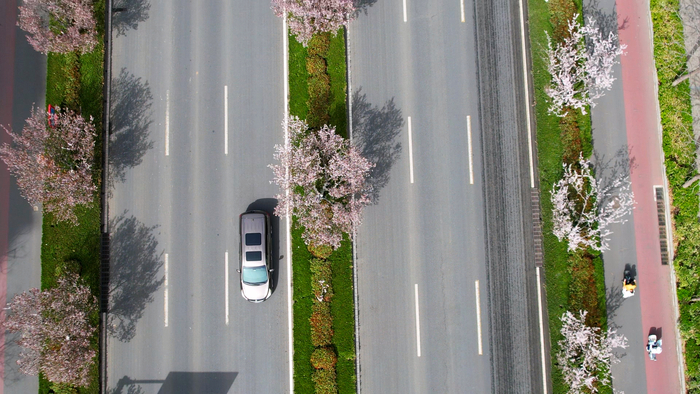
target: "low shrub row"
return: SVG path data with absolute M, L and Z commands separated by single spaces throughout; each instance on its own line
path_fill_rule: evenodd
M 694 183 L 692 187 L 684 188 L 684 183 L 697 175 L 696 164 L 696 145 L 692 132 L 690 89 L 688 80 L 672 87 L 673 81 L 688 72 L 685 53 L 683 28 L 679 15 L 679 0 L 652 0 L 650 3 L 654 34 L 654 54 L 658 78 L 658 87 L 666 171 L 670 189 L 672 207 L 672 220 L 674 227 L 674 266 L 677 278 L 677 293 L 680 311 L 679 327 L 684 344 L 686 368 L 686 384 L 688 393 L 700 393 L 700 312 L 700 266 L 697 262 L 700 255 L 700 224 L 698 220 L 698 209 L 700 202 L 698 196 L 698 184 Z
M 310 265 L 311 275 L 311 284 L 314 294 L 311 318 L 311 339 L 315 349 L 311 355 L 310 362 L 315 370 L 312 376 L 315 386 L 315 392 L 333 394 L 338 393 L 335 367 L 337 360 L 337 356 L 332 346 L 333 340 L 333 319 L 331 313 L 331 304 L 333 292 L 332 287 L 332 270 L 330 261 L 319 258 L 313 258 Z

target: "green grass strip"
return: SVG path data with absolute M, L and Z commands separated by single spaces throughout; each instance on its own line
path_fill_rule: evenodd
M 307 52 L 306 48 L 295 39 L 293 35 L 289 35 L 288 39 L 289 45 L 288 51 L 289 93 L 289 109 L 290 115 L 296 116 L 302 119 L 306 119 L 309 110 L 308 105 L 309 96 L 308 89 L 308 79 L 309 75 L 306 68 L 306 62 Z
M 292 250 L 293 262 L 292 266 L 293 280 L 293 340 L 294 354 L 293 358 L 294 368 L 294 392 L 300 394 L 314 393 L 314 384 L 311 378 L 314 369 L 310 363 L 310 358 L 314 348 L 311 342 L 310 333 L 310 324 L 311 310 L 313 302 L 313 295 L 311 287 L 311 281 L 310 260 L 312 256 L 308 251 L 301 236 L 303 232 L 296 224 L 295 219 L 292 229 Z
M 351 394 L 356 393 L 355 352 L 355 330 L 354 307 L 352 252 L 352 243 L 346 236 L 340 247 L 328 259 L 332 265 L 333 278 L 332 285 L 334 293 L 331 306 L 334 333 L 333 342 L 339 358 L 336 367 L 338 390 L 338 394 Z
M 342 29 L 336 36 L 331 38 L 327 61 L 327 72 L 330 76 L 331 92 L 331 102 L 329 108 L 330 119 L 329 124 L 336 126 L 336 133 L 346 138 L 348 137 L 347 132 L 347 114 L 346 97 L 347 83 L 345 41 Z
M 47 74 L 46 103 L 73 110 L 82 114 L 86 119 L 92 116 L 96 129 L 94 175 L 94 180 L 99 180 L 102 167 L 101 153 L 102 139 L 104 48 L 103 42 L 104 30 L 104 0 L 97 0 L 94 5 L 94 12 L 98 26 L 98 44 L 92 52 L 81 55 L 74 53 L 64 54 L 50 53 L 47 58 Z M 93 295 L 99 299 L 100 269 L 100 220 L 101 212 L 97 193 L 94 204 L 88 207 L 77 207 L 76 214 L 79 222 L 78 226 L 63 222 L 56 222 L 50 213 L 44 213 L 42 227 L 41 268 L 41 288 L 47 289 L 55 286 L 58 277 L 68 269 L 78 271 L 81 278 L 90 288 Z M 92 365 L 90 385 L 76 389 L 78 394 L 99 394 L 99 363 Z M 39 384 L 39 393 L 46 394 L 50 392 L 50 383 L 40 375 Z M 92 338 L 93 347 L 98 353 L 97 360 L 99 360 L 98 334 Z M 96 314 L 92 319 L 93 326 L 99 326 L 99 318 Z
M 534 86 L 535 114 L 537 126 L 537 146 L 541 212 L 543 231 L 545 282 L 551 344 L 553 393 L 568 393 L 568 388 L 556 363 L 556 355 L 559 350 L 558 342 L 561 338 L 561 323 L 560 318 L 569 308 L 570 288 L 572 280 L 570 257 L 565 243 L 560 241 L 553 235 L 552 210 L 553 206 L 550 200 L 550 192 L 553 186 L 562 176 L 562 158 L 566 147 L 563 145 L 559 118 L 548 113 L 548 97 L 545 92 L 545 87 L 551 82 L 546 63 L 547 33 L 553 37 L 552 26 L 550 22 L 551 11 L 549 2 L 531 1 L 528 5 L 529 30 L 532 60 L 532 69 Z M 598 255 L 593 259 L 596 294 L 603 327 L 606 323 L 604 270 L 602 260 Z M 592 154 L 591 124 L 589 115 L 581 115 L 578 110 L 577 123 L 581 131 L 581 147 L 586 158 Z M 581 6 L 580 0 L 571 3 L 580 14 Z M 602 393 L 610 392 L 611 388 L 601 388 Z
M 671 195 L 675 247 L 674 266 L 677 278 L 677 293 L 680 310 L 680 331 L 685 346 L 686 380 L 688 393 L 700 393 L 700 304 L 696 301 L 700 296 L 700 267 L 697 263 L 700 253 L 700 225 L 698 221 L 698 182 L 688 189 L 681 186 L 698 173 L 695 168 L 696 146 L 692 138 L 692 124 L 690 94 L 690 86 L 687 80 L 674 87 L 672 83 L 675 79 L 688 72 L 685 54 L 683 27 L 678 14 L 679 6 L 678 0 L 652 0 L 650 6 L 654 32 L 654 54 L 659 83 L 658 87 L 666 171 Z

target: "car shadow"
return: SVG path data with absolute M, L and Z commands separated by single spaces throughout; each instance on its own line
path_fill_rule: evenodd
M 154 385 L 161 385 L 158 394 L 191 394 L 195 393 L 224 394 L 228 393 L 239 372 L 178 372 L 170 371 L 165 379 L 133 379 L 128 376 L 124 376 L 117 381 L 117 385 L 113 388 L 107 390 L 108 394 L 142 394 L 146 392 L 143 387 L 144 386 L 153 388 Z M 155 392 L 151 390 L 147 392 Z

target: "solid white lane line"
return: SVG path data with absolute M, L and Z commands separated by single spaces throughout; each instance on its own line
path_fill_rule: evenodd
M 166 90 L 166 103 L 165 124 L 165 156 L 169 156 L 169 109 L 170 105 L 169 100 L 169 90 Z
M 168 265 L 169 265 L 167 252 L 164 256 L 164 326 L 168 328 L 168 305 L 169 301 L 168 292 L 169 291 L 168 286 Z
M 479 280 L 475 281 L 476 305 L 477 322 L 478 344 L 478 354 L 481 355 L 483 354 L 482 343 L 482 335 L 481 318 L 480 303 L 480 299 Z
M 413 162 L 412 141 L 412 131 L 411 118 L 409 115 L 408 120 L 408 128 L 409 150 L 409 155 L 410 177 L 410 183 L 414 184 Z
M 228 88 L 226 84 L 224 87 L 224 140 L 224 145 L 225 155 L 229 154 L 228 153 L 229 138 L 228 131 Z
M 464 0 L 460 0 L 461 12 L 461 22 L 465 23 L 465 13 L 464 4 Z
M 529 160 L 530 172 L 531 188 L 535 188 L 534 179 L 534 170 L 532 146 L 532 133 L 530 121 L 530 112 L 531 108 L 529 98 L 529 83 L 527 71 L 527 62 L 526 47 L 524 23 L 525 23 L 524 18 L 523 4 L 522 0 L 519 0 L 521 29 L 522 60 L 525 89 L 526 121 L 527 125 L 528 145 Z
M 541 294 L 540 271 L 540 267 L 536 267 L 537 290 L 538 300 L 538 308 L 540 335 L 540 340 L 542 371 L 542 375 L 544 391 L 544 394 L 547 394 L 547 383 L 548 383 L 546 371 L 545 352 L 545 344 L 543 324 L 542 296 Z
M 228 257 L 229 255 L 227 250 L 225 253 L 225 321 L 226 325 L 229 325 L 229 259 Z
M 473 175 L 473 155 L 472 142 L 471 121 L 471 117 L 467 116 L 468 141 L 469 164 L 469 168 L 470 184 L 474 184 Z
M 292 285 L 292 271 L 291 267 L 292 263 L 291 242 L 291 222 L 290 215 L 286 215 L 286 242 L 287 278 L 288 296 L 287 300 L 288 314 L 288 354 L 289 376 L 289 393 L 294 394 L 294 374 L 293 351 L 293 330 L 292 307 L 293 290 Z M 289 139 L 287 123 L 289 113 L 288 102 L 288 93 L 289 89 L 288 82 L 288 46 L 287 25 L 286 15 L 283 21 L 282 37 L 283 43 L 283 74 L 284 86 L 283 90 L 285 147 L 289 143 Z M 288 188 L 285 193 L 288 198 L 289 193 Z M 287 171 L 286 175 L 288 178 L 289 174 Z
M 407 22 L 407 9 L 406 0 L 403 0 L 403 14 L 404 22 Z
M 421 357 L 421 351 L 420 330 L 419 307 L 418 286 L 419 285 L 415 284 L 415 302 L 416 320 L 416 324 L 417 346 L 417 357 Z

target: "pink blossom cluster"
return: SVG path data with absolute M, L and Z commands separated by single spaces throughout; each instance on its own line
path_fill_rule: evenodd
M 83 53 L 91 51 L 97 43 L 96 24 L 92 11 L 92 1 L 88 0 L 24 0 L 23 5 L 19 7 L 19 15 L 17 25 L 28 33 L 28 41 L 35 50 L 44 54 L 50 52 L 65 53 L 75 51 Z
M 564 172 L 563 177 L 553 187 L 551 193 L 551 200 L 553 207 L 553 233 L 560 241 L 567 239 L 570 252 L 581 247 L 589 247 L 598 251 L 608 250 L 609 237 L 612 233 L 609 229 L 610 224 L 627 222 L 626 216 L 631 213 L 635 203 L 630 181 L 628 175 L 620 175 L 604 183 L 597 180 L 594 175 L 592 163 L 581 156 L 577 166 L 563 164 Z
M 609 328 L 607 332 L 601 332 L 600 328 L 586 326 L 585 319 L 588 311 L 580 311 L 578 317 L 567 310 L 560 318 L 562 322 L 561 334 L 563 338 L 558 342 L 560 349 L 557 355 L 557 361 L 566 382 L 569 386 L 569 393 L 578 394 L 598 392 L 601 385 L 606 386 L 610 384 L 610 364 L 620 362 L 613 352 L 613 348 L 627 348 L 627 339 Z
M 94 157 L 94 143 L 95 129 L 92 123 L 73 111 L 62 111 L 58 108 L 53 127 L 49 126 L 46 113 L 39 108 L 35 108 L 31 117 L 26 120 L 26 125 L 19 135 L 5 129 L 12 138 L 15 146 L 5 143 L 0 148 L 0 157 L 7 165 L 11 173 L 17 177 L 17 183 L 22 195 L 33 205 L 43 204 L 43 209 L 54 214 L 57 219 L 63 221 L 70 221 L 77 224 L 77 218 L 74 212 L 75 206 L 80 204 L 87 205 L 92 203 L 96 187 L 92 180 L 92 165 Z
M 96 297 L 92 296 L 88 287 L 80 283 L 77 275 L 69 274 L 58 279 L 57 287 L 43 291 L 35 288 L 15 296 L 7 307 L 9 314 L 2 325 L 7 331 L 20 333 L 19 345 L 24 348 L 17 362 L 21 372 L 36 376 L 40 371 L 50 382 L 71 384 L 77 386 L 86 386 L 89 382 L 89 372 L 95 360 L 96 351 L 90 343 L 96 330 L 90 323 L 90 316 L 97 311 Z
M 335 248 L 339 247 L 344 233 L 352 234 L 354 228 L 361 223 L 362 208 L 369 203 L 367 178 L 371 169 L 374 165 L 361 155 L 358 150 L 347 141 L 335 133 L 335 128 L 325 125 L 318 130 L 310 130 L 304 121 L 292 116 L 287 120 L 288 140 L 284 145 L 276 145 L 274 158 L 279 161 L 280 165 L 270 165 L 274 173 L 274 181 L 285 192 L 277 196 L 279 203 L 274 214 L 281 216 L 295 215 L 305 230 L 303 237 L 308 245 L 329 245 Z
M 334 33 L 340 28 L 348 23 L 352 19 L 355 9 L 353 0 L 272 0 L 272 8 L 275 14 L 280 17 L 288 17 L 288 22 L 289 28 L 299 42 L 305 46 L 315 33 L 330 32 Z
M 568 24 L 569 36 L 564 42 L 553 45 L 548 35 L 547 59 L 548 69 L 551 76 L 551 84 L 545 91 L 552 101 L 548 112 L 560 116 L 565 116 L 564 108 L 569 107 L 581 110 L 585 115 L 587 106 L 595 107 L 595 101 L 603 96 L 606 91 L 610 90 L 615 79 L 612 74 L 612 67 L 619 62 L 617 57 L 624 53 L 625 45 L 619 45 L 616 35 L 611 32 L 605 39 L 593 19 L 588 17 L 588 22 L 585 26 L 581 26 L 578 21 L 578 15 L 574 15 Z

